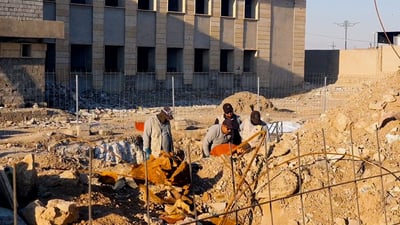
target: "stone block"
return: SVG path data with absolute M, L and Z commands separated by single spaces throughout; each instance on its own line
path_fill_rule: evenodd
M 89 125 L 85 124 L 79 124 L 81 125 L 77 125 L 76 128 L 76 135 L 79 136 L 89 136 L 90 134 L 90 129 Z
M 172 127 L 176 130 L 185 130 L 188 126 L 187 122 L 184 120 L 175 120 L 173 124 L 175 125 Z

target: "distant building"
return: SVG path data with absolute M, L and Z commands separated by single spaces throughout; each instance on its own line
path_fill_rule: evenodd
M 400 45 L 400 31 L 393 31 L 389 32 L 377 32 L 377 43 L 387 44 Z
M 43 0 L 9 0 L 7 1 L 0 1 L 0 105 L 21 107 L 31 102 L 44 101 L 45 81 L 44 73 L 45 69 L 45 57 L 47 44 L 43 41 L 48 38 L 64 38 L 64 29 L 63 22 L 57 21 L 43 21 Z

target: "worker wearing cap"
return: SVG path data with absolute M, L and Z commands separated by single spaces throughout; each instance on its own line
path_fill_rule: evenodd
M 237 127 L 237 129 L 235 128 L 232 132 L 232 136 L 231 143 L 238 145 L 240 144 L 242 140 L 239 131 L 240 133 L 240 127 L 241 121 L 240 116 L 234 113 L 234 110 L 231 104 L 229 103 L 225 103 L 224 105 L 223 103 L 223 108 L 224 114 L 216 119 L 215 122 L 215 124 L 222 123 L 225 119 L 229 119 L 233 121 L 234 124 L 235 122 L 235 127 Z
M 171 128 L 170 122 L 173 118 L 173 114 L 172 110 L 168 107 L 164 107 L 159 113 L 147 119 L 144 124 L 144 131 L 142 136 L 143 138 L 143 150 L 145 151 L 147 160 L 151 154 L 156 157 L 160 156 L 161 150 L 168 152 L 173 152 L 173 144 Z
M 223 124 L 215 124 L 211 126 L 208 130 L 206 135 L 203 140 L 202 144 L 203 148 L 203 153 L 204 157 L 209 157 L 210 155 L 210 151 L 216 146 L 220 144 L 228 143 L 232 137 L 232 132 L 234 129 L 238 129 L 237 124 L 235 123 L 230 119 L 226 119 L 221 123 Z

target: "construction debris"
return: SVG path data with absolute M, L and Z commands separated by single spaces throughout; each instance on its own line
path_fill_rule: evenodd
M 216 157 L 202 158 L 201 140 L 207 129 L 221 112 L 220 106 L 177 107 L 177 129 L 173 129 L 175 150 L 185 152 L 184 156 L 168 155 L 146 161 L 149 176 L 147 185 L 141 147 L 135 141 L 140 130 L 135 128 L 134 121 L 143 121 L 154 109 L 143 109 L 122 111 L 102 109 L 88 110 L 81 114 L 80 122 L 89 124 L 89 135 L 81 136 L 67 135 L 68 131 L 77 129 L 69 117 L 54 115 L 45 119 L 33 118 L 26 121 L 1 121 L 0 141 L 2 165 L 11 165 L 23 162 L 24 156 L 31 153 L 36 157 L 33 164 L 37 173 L 36 182 L 37 192 L 32 194 L 33 200 L 26 203 L 18 202 L 22 210 L 32 203 L 40 213 L 34 215 L 31 207 L 30 215 L 55 223 L 88 224 L 90 205 L 92 209 L 91 217 L 95 224 L 142 224 L 150 219 L 152 224 L 170 223 L 234 224 L 399 224 L 399 157 L 400 131 L 397 116 L 388 112 L 399 112 L 399 77 L 392 77 L 383 84 L 366 84 L 351 91 L 358 96 L 345 96 L 349 103 L 340 102 L 340 107 L 323 112 L 318 108 L 318 116 L 304 120 L 296 118 L 303 125 L 286 133 L 283 128 L 279 140 L 272 138 L 259 148 L 239 154 L 223 154 Z M 321 98 L 322 89 L 316 89 L 306 95 L 292 96 L 283 100 L 274 100 L 273 108 L 292 102 L 294 107 L 274 110 L 268 104 L 261 101 L 262 115 L 268 121 L 280 121 L 278 115 L 290 119 L 300 115 L 299 110 Z M 226 100 L 238 107 L 243 117 L 247 116 L 247 104 L 256 104 L 256 96 L 238 96 Z M 327 87 L 327 95 L 335 101 L 339 92 L 330 92 L 335 87 Z M 68 202 L 49 207 L 48 202 L 55 199 L 62 199 Z M 62 210 L 57 207 L 62 207 L 64 218 L 54 213 Z M 73 203 L 78 210 L 76 215 Z M 106 129 L 111 132 L 99 132 Z M 89 184 L 92 192 L 88 193 Z
M 48 201 L 47 205 L 43 204 L 40 200 L 36 200 L 27 205 L 22 211 L 22 215 L 29 225 L 34 225 L 50 224 L 59 225 L 67 225 L 77 221 L 79 215 L 78 208 L 74 202 L 62 200 L 63 199 L 53 199 Z

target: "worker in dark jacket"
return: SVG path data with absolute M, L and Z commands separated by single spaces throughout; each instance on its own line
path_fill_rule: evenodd
M 225 119 L 231 119 L 234 124 L 235 129 L 232 130 L 232 134 L 231 143 L 237 145 L 239 145 L 240 144 L 242 140 L 240 134 L 240 127 L 241 121 L 240 116 L 234 113 L 234 110 L 231 104 L 229 103 L 225 103 L 223 106 L 223 108 L 224 114 L 216 119 L 215 121 L 215 125 L 216 124 L 222 123 Z

